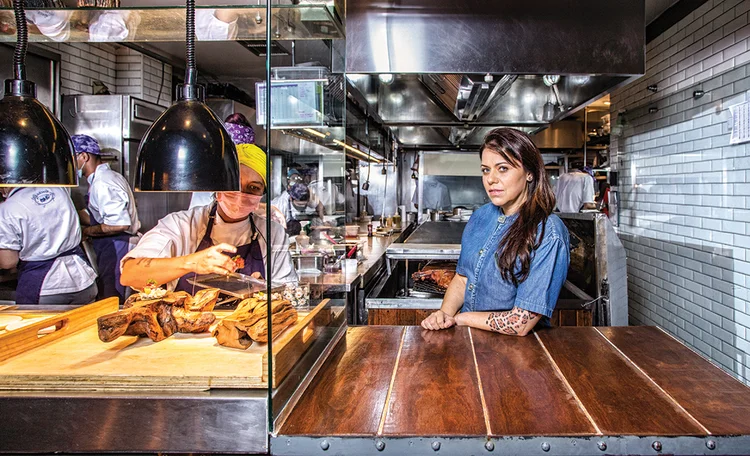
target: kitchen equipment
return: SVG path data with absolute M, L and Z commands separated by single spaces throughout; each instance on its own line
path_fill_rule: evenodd
M 61 119 L 64 125 L 71 135 L 86 134 L 96 138 L 102 150 L 102 158 L 113 170 L 122 174 L 132 187 L 134 181 L 139 143 L 148 128 L 166 108 L 129 95 L 67 95 L 63 97 Z M 188 209 L 192 192 L 134 192 L 142 232 L 146 232 L 155 226 L 161 218 L 170 213 Z M 85 196 L 88 190 L 88 182 L 81 178 L 79 186 L 71 189 L 71 197 L 78 209 L 85 207 Z
M 292 260 L 298 274 L 311 275 L 319 275 L 324 269 L 325 254 L 317 252 L 310 252 L 308 253 L 292 253 Z
M 452 213 L 453 216 L 458 216 L 460 217 L 462 215 L 462 211 L 467 210 L 467 208 L 463 206 L 457 206 L 453 208 Z
M 431 211 L 429 215 L 429 220 L 434 222 L 441 221 L 443 220 L 444 214 L 443 212 L 439 211 Z

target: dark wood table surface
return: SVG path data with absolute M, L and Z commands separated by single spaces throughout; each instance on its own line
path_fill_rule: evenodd
M 673 436 L 750 435 L 750 389 L 656 327 L 566 327 L 542 329 L 521 339 L 460 327 L 437 332 L 426 331 L 417 326 L 397 327 L 366 326 L 349 328 L 279 430 L 279 435 L 322 436 L 608 436 L 624 435 Z

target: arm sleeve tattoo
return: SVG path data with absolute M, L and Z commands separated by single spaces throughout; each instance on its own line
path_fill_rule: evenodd
M 536 313 L 516 307 L 508 311 L 496 312 L 490 312 L 488 317 L 486 323 L 492 331 L 512 335 L 517 335 L 522 328 L 530 321 L 538 315 Z

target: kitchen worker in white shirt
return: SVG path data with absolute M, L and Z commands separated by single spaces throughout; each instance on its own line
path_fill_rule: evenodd
M 127 288 L 120 284 L 120 262 L 127 252 L 131 250 L 138 241 L 137 235 L 141 225 L 138 216 L 133 193 L 125 177 L 112 170 L 109 165 L 102 162 L 100 146 L 94 137 L 86 135 L 73 135 L 73 140 L 77 167 L 79 172 L 79 177 L 84 177 L 88 180 L 87 208 L 79 212 L 84 238 L 89 238 L 96 254 L 98 276 L 99 299 L 116 296 L 121 303 L 125 300 Z
M 88 262 L 81 247 L 81 230 L 78 217 L 68 189 L 57 187 L 18 187 L 1 189 L 7 200 L 0 205 L 0 269 L 18 268 L 18 280 L 15 299 L 17 304 L 87 304 L 93 302 L 97 296 L 96 274 Z
M 121 284 L 137 289 L 143 289 L 151 279 L 158 284 L 166 284 L 169 290 L 193 292 L 193 287 L 187 280 L 197 274 L 227 274 L 235 271 L 258 278 L 265 278 L 267 241 L 272 243 L 272 279 L 274 283 L 297 282 L 297 276 L 291 260 L 288 238 L 280 225 L 272 221 L 270 237 L 266 230 L 266 219 L 254 213 L 266 188 L 266 154 L 256 146 L 249 144 L 239 144 L 237 148 L 240 166 L 240 192 L 217 192 L 215 203 L 170 214 L 160 220 L 157 226 L 145 234 L 136 247 L 127 254 L 121 263 L 122 272 Z M 232 258 L 235 254 L 244 260 L 244 264 L 239 270 Z
M 576 213 L 583 209 L 596 209 L 594 194 L 594 185 L 593 172 L 590 167 L 584 167 L 583 170 L 577 169 L 564 174 L 559 178 L 555 189 L 556 205 L 555 209 L 560 212 L 572 212 Z
M 272 200 L 271 205 L 282 213 L 285 219 L 286 231 L 288 235 L 298 235 L 301 231 L 301 226 L 300 221 L 310 221 L 312 226 L 316 226 L 324 224 L 324 219 L 325 211 L 322 204 L 312 193 L 304 183 L 293 183 L 298 181 L 293 178 L 299 174 L 293 174 L 289 180 L 290 185 L 287 190 L 277 197 Z
M 451 210 L 452 206 L 449 189 L 445 184 L 433 179 L 425 179 L 423 182 L 422 207 L 419 207 L 418 194 L 418 187 L 416 188 L 412 198 L 412 202 L 418 209 L 442 211 Z

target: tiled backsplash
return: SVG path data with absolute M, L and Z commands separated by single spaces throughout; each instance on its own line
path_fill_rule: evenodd
M 750 382 L 750 185 L 750 144 L 729 145 L 729 106 L 748 100 L 750 87 L 750 1 L 710 0 L 647 46 L 646 75 L 611 96 L 613 134 L 611 152 L 618 170 L 621 207 L 619 232 L 628 252 L 628 282 L 631 323 L 660 326 L 745 382 Z M 656 93 L 647 88 L 657 85 Z M 693 96 L 700 89 L 704 96 Z
M 72 94 L 92 94 L 92 83 L 98 79 L 107 86 L 112 94 L 129 94 L 156 103 L 158 98 L 160 105 L 167 107 L 172 103 L 172 67 L 136 51 L 123 46 L 103 43 L 77 43 L 45 43 L 41 46 L 59 54 L 61 58 L 61 91 L 63 95 Z

